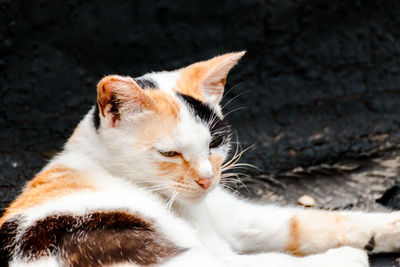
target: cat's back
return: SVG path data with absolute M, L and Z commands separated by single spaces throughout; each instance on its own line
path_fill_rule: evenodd
M 99 261 L 103 265 L 111 265 L 115 263 L 134 262 L 139 265 L 127 265 L 132 266 L 153 264 L 177 254 L 183 251 L 182 247 L 188 245 L 183 243 L 174 235 L 175 227 L 192 231 L 167 212 L 163 203 L 158 196 L 150 193 L 145 190 L 95 168 L 83 158 L 74 166 L 67 157 L 55 160 L 33 178 L 24 188 L 21 194 L 9 206 L 0 220 L 0 238 L 1 242 L 0 261 L 5 267 L 7 262 L 15 262 L 9 266 L 17 266 L 21 262 L 34 259 L 42 261 L 44 265 L 53 266 L 51 262 L 58 266 L 98 266 Z
M 137 78 L 115 75 L 110 75 L 101 79 L 97 86 L 97 103 L 82 120 L 65 146 L 63 152 L 52 160 L 49 165 L 27 184 L 20 195 L 7 209 L 0 221 L 0 261 L 15 266 L 108 266 L 133 262 L 140 266 L 153 266 L 188 249 L 196 247 L 202 251 L 208 246 L 217 247 L 221 254 L 230 253 L 230 248 L 216 233 L 208 218 L 208 210 L 202 203 L 208 192 L 216 187 L 221 179 L 230 147 L 231 131 L 222 114 L 220 103 L 228 73 L 245 53 L 244 52 L 226 54 L 173 71 L 147 74 Z
M 52 164 L 36 175 L 31 181 L 27 183 L 22 192 L 9 206 L 0 220 L 0 226 L 6 221 L 16 215 L 25 213 L 28 209 L 41 206 L 41 205 L 61 198 L 68 195 L 80 192 L 92 192 L 96 190 L 96 186 L 89 181 L 87 174 L 83 172 L 57 162 L 56 164 Z

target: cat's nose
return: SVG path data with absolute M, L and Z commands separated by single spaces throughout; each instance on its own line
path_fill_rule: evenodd
M 196 179 L 195 182 L 201 187 L 205 190 L 209 188 L 212 182 L 213 178 L 212 176 L 209 177 Z

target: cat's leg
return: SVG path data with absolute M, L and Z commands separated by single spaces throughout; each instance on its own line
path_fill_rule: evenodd
M 237 251 L 243 253 L 255 251 L 287 251 L 296 255 L 306 255 L 320 253 L 332 248 L 343 246 L 349 246 L 375 252 L 389 252 L 400 251 L 400 212 L 384 213 L 344 212 L 294 208 L 283 208 L 275 206 L 256 205 L 239 199 L 221 189 L 216 189 L 206 200 L 213 222 L 221 236 Z
M 322 254 L 305 257 L 298 257 L 277 253 L 269 253 L 254 255 L 231 255 L 224 258 L 218 258 L 211 253 L 201 249 L 191 249 L 166 261 L 161 267 L 185 267 L 189 266 L 194 267 L 227 267 L 251 267 L 266 266 L 271 267 L 275 266 L 284 267 L 334 267 L 338 266 L 343 267 L 365 267 L 369 266 L 367 256 L 364 251 L 347 247 L 332 249 Z M 64 266 L 54 258 L 43 258 L 36 261 L 32 261 L 28 263 L 21 261 L 12 261 L 9 266 L 12 267 L 55 267 Z M 134 263 L 117 263 L 108 265 L 105 267 L 138 267 L 141 266 Z
M 235 256 L 230 259 L 231 263 L 229 266 L 240 267 L 254 267 L 258 266 L 279 267 L 339 267 L 368 267 L 369 265 L 367 253 L 362 250 L 349 247 L 342 247 L 340 248 L 331 249 L 324 253 L 303 257 L 297 257 L 279 253 L 269 253 L 254 255 L 239 255 Z
M 369 266 L 368 256 L 366 252 L 363 250 L 350 247 L 342 247 L 330 249 L 323 253 L 304 257 L 300 258 L 302 262 L 301 266 L 314 267 L 338 267 L 336 266 L 345 267 L 365 267 Z
M 268 253 L 253 255 L 230 255 L 223 258 L 215 258 L 215 255 L 203 250 L 192 249 L 167 261 L 161 267 L 185 267 L 189 266 L 194 267 L 226 267 L 224 266 L 233 267 L 278 267 L 322 267 L 320 266 L 329 267 L 365 267 L 369 266 L 367 255 L 365 251 L 348 247 L 340 247 L 342 248 L 331 249 L 324 253 L 305 257 L 297 257 L 280 253 Z

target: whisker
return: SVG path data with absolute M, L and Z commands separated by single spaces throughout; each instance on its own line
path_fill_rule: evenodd
M 249 175 L 238 172 L 225 172 L 233 169 L 241 169 L 254 168 L 260 170 L 259 168 L 251 164 L 245 163 L 239 163 L 241 156 L 250 149 L 254 147 L 254 144 L 249 146 L 245 149 L 241 150 L 240 142 L 236 142 L 236 148 L 234 154 L 231 159 L 224 163 L 221 167 L 221 184 L 227 187 L 226 183 L 233 183 L 237 188 L 238 184 L 242 187 L 248 192 L 250 193 L 250 191 L 246 185 L 241 181 L 240 177 L 250 177 Z M 237 141 L 238 139 L 237 133 L 235 134 Z M 234 189 L 232 188 L 228 186 L 229 188 Z
M 229 165 L 234 157 L 236 156 L 239 150 L 239 144 L 237 141 L 236 146 L 236 147 L 234 155 L 228 162 L 222 165 L 222 168 L 224 168 L 224 166 Z M 238 140 L 238 137 L 236 133 L 235 132 L 236 140 Z
M 238 173 L 231 173 L 231 176 L 229 176 L 222 178 L 221 179 L 222 182 L 226 181 L 227 182 L 231 182 L 235 184 L 237 187 L 237 184 L 239 184 L 246 189 L 246 190 L 249 194 L 250 192 L 248 188 L 245 183 L 242 182 L 239 176 L 240 175 L 242 174 Z M 243 176 L 247 177 L 251 177 L 248 175 L 243 175 Z
M 166 186 L 164 187 L 148 188 L 145 189 L 148 191 L 153 192 L 157 192 L 162 193 L 163 190 L 171 188 L 168 186 Z
M 246 81 L 242 81 L 232 86 L 228 91 L 224 93 L 224 96 L 227 96 L 232 90 L 245 83 L 246 83 Z
M 222 168 L 222 171 L 225 171 L 231 169 L 254 169 L 260 172 L 261 172 L 261 169 L 258 167 L 252 164 L 244 163 L 232 163 L 231 165 L 227 166 L 224 168 Z
M 169 212 L 171 212 L 171 210 L 173 203 L 174 202 L 176 198 L 179 193 L 175 190 L 174 191 L 170 199 L 167 204 L 168 213 Z
M 232 113 L 240 110 L 250 108 L 246 106 L 242 106 L 244 107 L 239 107 L 230 111 L 223 115 L 226 117 Z
M 167 181 L 163 180 L 134 180 L 134 182 L 141 182 L 156 183 L 164 183 Z
M 243 195 L 236 189 L 225 184 L 222 184 L 223 187 L 230 190 L 235 194 L 240 195 L 238 196 L 243 197 Z
M 239 184 L 241 184 L 241 181 L 237 179 L 232 178 L 228 179 L 229 178 L 221 180 L 221 182 L 230 183 L 232 183 L 236 185 L 237 186 Z
M 249 92 L 249 90 L 245 90 L 247 91 L 244 91 L 238 94 L 232 98 L 226 103 L 221 107 L 222 110 L 233 101 L 244 94 Z
M 246 177 L 251 177 L 250 175 L 242 173 L 234 172 L 236 173 L 223 173 L 225 174 L 221 175 L 221 178 L 239 177 L 241 176 Z
M 158 185 L 154 186 L 147 187 L 145 188 L 149 190 L 163 188 L 167 188 L 170 186 L 166 185 Z
M 239 152 L 238 151 L 239 147 L 238 144 L 234 155 L 228 162 L 227 162 L 222 165 L 222 169 L 226 169 L 225 170 L 229 167 L 230 169 L 233 164 L 248 164 L 246 163 L 237 163 L 240 159 L 243 154 L 247 151 L 255 146 L 254 144 L 249 146 L 243 150 Z M 250 163 L 249 166 L 251 165 Z M 243 166 L 245 165 L 241 165 Z

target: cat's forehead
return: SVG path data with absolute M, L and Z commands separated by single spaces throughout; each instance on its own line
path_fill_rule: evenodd
M 193 120 L 194 117 L 197 123 L 203 124 L 209 124 L 212 120 L 217 121 L 222 120 L 222 115 L 218 106 L 212 106 L 202 100 L 202 97 L 195 92 L 189 91 L 188 88 L 182 88 L 181 80 L 183 75 L 180 70 L 175 71 L 167 71 L 155 73 L 155 72 L 146 74 L 140 77 L 135 78 L 135 80 L 138 84 L 145 92 L 148 95 L 153 99 L 158 107 L 163 106 L 158 110 L 172 109 L 179 110 L 182 120 Z M 192 115 L 190 117 L 186 116 L 188 114 Z
M 177 90 L 176 86 L 181 74 L 179 70 L 175 70 L 177 71 L 170 71 L 156 72 L 148 73 L 142 76 L 135 78 L 135 80 L 142 89 L 160 90 L 169 94 L 173 93 Z
M 170 150 L 179 149 L 184 155 L 186 150 L 188 154 L 208 154 L 210 141 L 214 139 L 222 136 L 226 143 L 229 143 L 230 132 L 230 128 L 224 120 L 222 114 L 219 104 L 206 102 L 204 96 L 199 89 L 202 85 L 197 74 L 198 71 L 204 72 L 203 68 L 198 69 L 195 65 L 195 67 L 185 68 L 173 71 L 154 72 L 143 75 L 134 79 L 144 92 L 154 100 L 155 110 L 163 122 L 157 126 L 158 136 L 164 137 L 160 144 L 166 150 Z
M 134 79 L 137 83 L 144 91 L 144 92 L 154 100 L 156 109 L 159 114 L 166 119 L 174 118 L 174 127 L 171 128 L 175 139 L 172 143 L 178 146 L 183 150 L 199 152 L 205 148 L 208 148 L 208 144 L 213 136 L 225 134 L 226 126 L 222 116 L 219 112 L 208 104 L 193 96 L 183 93 L 186 90 L 181 90 L 177 84 L 180 79 L 180 71 L 152 73 L 149 73 Z
M 184 121 L 191 121 L 193 124 L 194 118 L 197 123 L 202 125 L 207 124 L 213 119 L 221 119 L 222 115 L 216 107 L 211 107 L 209 104 L 202 101 L 202 97 L 194 92 L 189 91 L 188 88 L 182 88 L 182 74 L 180 69 L 175 71 L 154 72 L 143 75 L 134 79 L 139 86 L 144 90 L 144 92 L 154 100 L 157 110 L 164 115 L 179 114 L 180 120 Z

